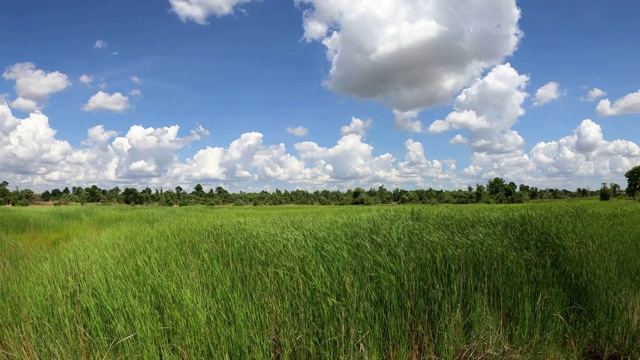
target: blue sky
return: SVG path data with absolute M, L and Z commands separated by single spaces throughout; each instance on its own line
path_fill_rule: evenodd
M 640 48 L 637 38 L 639 4 L 631 1 L 566 1 L 559 3 L 505 0 L 472 1 L 358 0 L 338 2 L 327 0 L 159 0 L 150 2 L 73 0 L 55 2 L 27 0 L 5 4 L 0 16 L 0 71 L 0 177 L 17 186 L 41 189 L 75 185 L 192 187 L 196 182 L 208 187 L 222 185 L 232 190 L 342 188 L 360 186 L 466 188 L 496 176 L 541 187 L 597 187 L 603 181 L 625 184 L 624 172 L 640 162 L 640 73 L 636 71 Z

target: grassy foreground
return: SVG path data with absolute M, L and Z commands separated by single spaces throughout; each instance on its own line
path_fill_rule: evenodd
M 631 202 L 600 203 L 588 201 L 501 206 L 204 208 L 112 207 L 0 208 L 0 359 L 161 358 L 301 359 L 314 358 L 397 359 L 414 358 L 640 358 L 640 204 Z

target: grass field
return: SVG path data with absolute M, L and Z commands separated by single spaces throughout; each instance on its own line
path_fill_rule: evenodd
M 176 208 L 105 206 L 30 208 L 0 208 L 0 358 L 78 359 L 131 358 L 290 359 L 525 358 L 529 359 L 640 358 L 640 203 L 627 201 L 608 202 L 580 201 L 501 206 L 279 207 Z

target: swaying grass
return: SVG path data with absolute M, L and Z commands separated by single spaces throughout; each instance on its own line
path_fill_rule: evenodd
M 380 359 L 433 358 L 640 358 L 640 205 L 621 201 L 612 203 L 587 202 L 530 204 L 515 206 L 369 207 L 190 208 L 88 207 L 0 209 L 0 358 L 78 359 L 83 358 L 194 358 L 271 359 L 344 358 Z

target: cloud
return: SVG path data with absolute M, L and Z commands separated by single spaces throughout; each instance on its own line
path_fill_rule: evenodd
M 87 103 L 83 108 L 84 111 L 101 111 L 124 112 L 130 108 L 129 98 L 125 96 L 118 92 L 111 95 L 102 91 L 100 91 L 92 96 Z
M 299 127 L 289 127 L 286 129 L 287 133 L 291 134 L 292 135 L 302 137 L 307 136 L 309 132 L 308 129 L 302 126 L 297 126 Z
M 601 126 L 587 118 L 574 130 L 574 134 L 555 141 L 538 143 L 531 151 L 533 162 L 541 173 L 549 177 L 591 177 L 596 176 L 602 179 L 606 179 L 616 174 L 621 175 L 634 165 L 640 163 L 640 147 L 635 143 L 624 140 L 605 141 Z
M 593 88 L 593 89 L 589 91 L 585 100 L 589 102 L 593 102 L 599 98 L 603 97 L 607 95 L 607 93 L 602 90 L 598 88 Z
M 406 111 L 393 110 L 394 116 L 394 122 L 396 130 L 401 131 L 406 131 L 410 132 L 419 133 L 423 131 L 423 126 L 421 121 L 417 119 L 418 111 L 414 110 Z
M 369 0 L 338 1 L 332 0 L 296 0 L 296 4 L 304 9 L 303 20 L 305 41 L 317 41 L 325 45 L 327 58 L 331 63 L 331 69 L 323 84 L 339 93 L 362 99 L 372 99 L 384 102 L 396 110 L 407 111 L 446 103 L 466 85 L 486 69 L 499 64 L 515 51 L 522 35 L 518 25 L 520 11 L 514 0 L 466 1 L 438 1 L 380 0 L 373 3 Z
M 141 90 L 137 89 L 134 89 L 129 92 L 129 95 L 136 97 L 138 97 L 142 96 L 142 94 Z
M 27 63 L 17 63 L 7 68 L 2 75 L 6 80 L 15 80 L 15 84 L 14 88 L 18 98 L 12 103 L 15 103 L 14 107 L 18 108 L 24 111 L 31 111 L 41 108 L 48 99 L 50 95 L 62 91 L 66 88 L 71 85 L 67 75 L 57 71 L 51 72 L 47 72 L 36 68 L 34 63 L 25 62 Z
M 608 99 L 601 100 L 597 106 L 596 110 L 599 116 L 604 117 L 618 115 L 629 114 L 633 114 L 640 113 L 640 90 L 637 92 L 631 93 L 615 101 L 616 102 L 612 105 L 610 100 Z
M 56 131 L 50 127 L 46 116 L 39 112 L 32 113 L 28 118 L 20 120 L 13 117 L 6 104 L 0 106 L 0 119 L 5 118 L 0 135 L 0 171 L 5 172 L 14 172 L 18 174 L 43 174 L 53 171 L 58 163 L 71 153 L 72 149 L 69 143 L 55 139 Z
M 19 97 L 12 102 L 11 101 L 9 105 L 13 108 L 20 110 L 27 113 L 30 113 L 40 109 L 40 107 L 37 102 L 29 99 L 21 98 L 23 97 Z
M 93 77 L 92 77 L 88 75 L 84 74 L 79 77 L 79 81 L 84 84 L 88 86 L 91 86 L 91 84 L 93 81 Z
M 454 105 L 454 111 L 447 115 L 444 120 L 436 120 L 427 129 L 428 133 L 436 134 L 456 129 L 464 129 L 469 131 L 468 144 L 474 152 L 499 153 L 515 152 L 524 145 L 524 139 L 511 128 L 525 112 L 522 106 L 528 94 L 524 91 L 529 80 L 528 76 L 520 74 L 508 63 L 494 67 L 484 78 L 478 79 L 460 94 L 456 99 Z
M 130 80 L 136 84 L 141 84 L 141 79 L 139 77 L 135 76 L 131 76 L 130 79 Z
M 363 120 L 359 119 L 355 117 L 352 117 L 351 124 L 341 127 L 341 132 L 343 136 L 351 134 L 355 134 L 359 136 L 364 137 L 367 131 L 373 123 L 371 119 Z
M 534 102 L 534 106 L 540 106 L 550 102 L 554 100 L 558 99 L 564 95 L 564 92 L 560 88 L 559 84 L 556 82 L 550 82 L 537 90 L 535 95 Z
M 58 139 L 46 115 L 36 111 L 23 120 L 14 117 L 9 106 L 5 103 L 0 106 L 0 177 L 18 186 L 41 190 L 77 184 L 81 185 L 154 187 L 191 186 L 196 184 L 231 184 L 238 189 L 245 190 L 260 185 L 294 186 L 307 189 L 386 186 L 459 188 L 498 176 L 536 186 L 583 186 L 603 181 L 622 181 L 624 172 L 640 162 L 640 146 L 627 140 L 606 140 L 599 125 L 590 120 L 584 120 L 573 133 L 556 141 L 538 143 L 528 154 L 519 149 L 507 152 L 474 152 L 468 166 L 458 172 L 456 162 L 450 159 L 438 160 L 428 158 L 422 143 L 411 139 L 404 141 L 404 156 L 397 157 L 390 153 L 376 154 L 373 146 L 356 133 L 349 133 L 340 137 L 333 146 L 323 147 L 312 141 L 298 142 L 291 151 L 283 144 L 269 144 L 262 133 L 246 132 L 225 146 L 208 146 L 195 150 L 193 156 L 184 160 L 178 155 L 208 134 L 207 130 L 198 125 L 184 137 L 179 126 L 155 127 L 132 126 L 122 135 L 101 125 L 90 128 L 81 147 L 73 147 L 68 142 Z M 457 134 L 454 142 L 473 141 Z
M 443 172 L 443 166 L 442 162 L 437 160 L 428 161 L 424 153 L 424 149 L 421 143 L 410 139 L 405 142 L 405 161 L 398 164 L 399 176 L 405 181 L 409 181 L 417 184 L 423 186 L 425 185 L 424 180 L 429 179 L 441 180 L 450 179 L 452 176 Z
M 102 40 L 99 39 L 98 41 L 97 39 L 93 47 L 93 48 L 98 49 L 102 49 L 108 47 L 109 44 L 106 41 Z
M 250 2 L 252 0 L 169 0 L 173 12 L 175 12 L 182 21 L 193 21 L 201 25 L 207 25 L 207 18 L 213 15 L 220 17 L 234 14 L 235 9 L 240 5 Z

